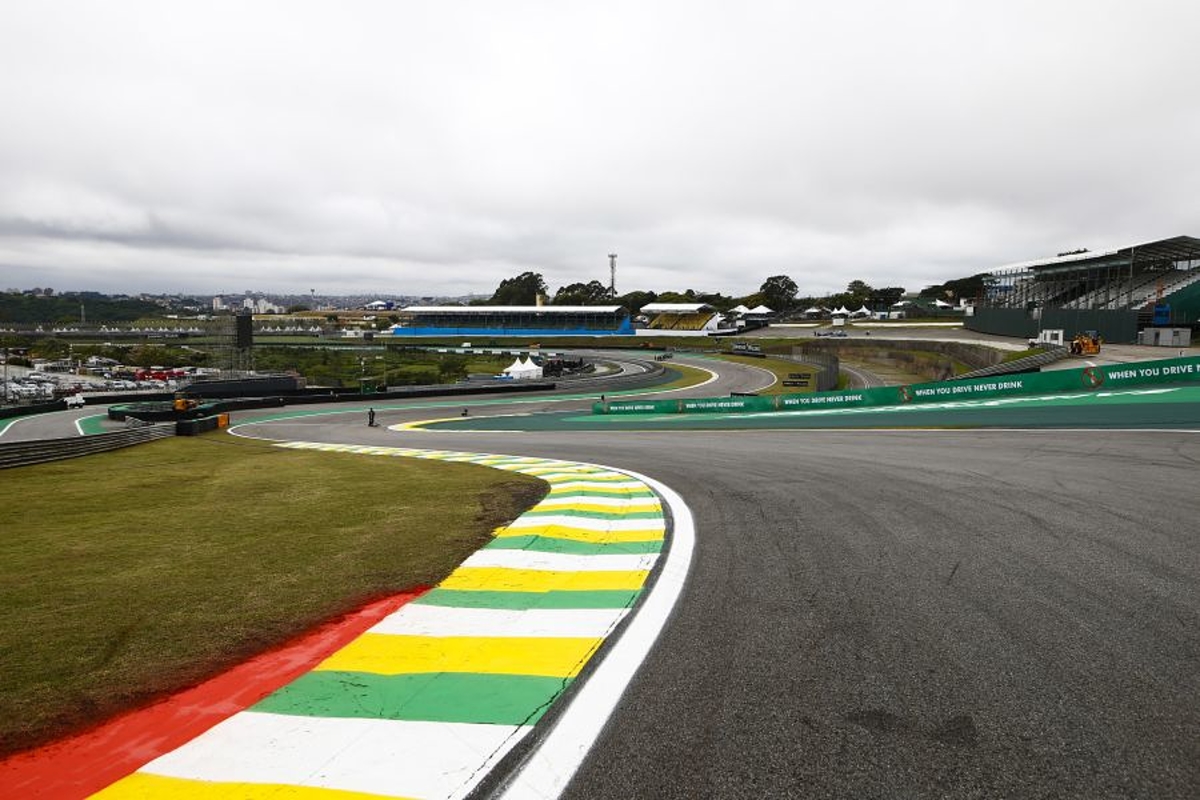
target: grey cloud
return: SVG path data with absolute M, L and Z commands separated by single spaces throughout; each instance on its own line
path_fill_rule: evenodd
M 553 286 L 606 276 L 607 252 L 621 253 L 619 283 L 623 288 L 689 288 L 749 293 L 771 274 L 791 273 L 806 294 L 838 290 L 852 279 L 911 288 L 1078 246 L 1099 247 L 1197 231 L 1200 113 L 1194 103 L 1200 58 L 1191 41 L 1200 7 L 1170 2 L 1080 2 L 802 4 L 471 2 L 449 6 L 363 2 L 348 8 L 295 2 L 169 6 L 147 2 L 12 4 L 0 13 L 0 95 L 6 98 L 6 123 L 0 134 L 0 255 L 7 284 L 106 282 L 112 289 L 167 289 L 184 277 L 198 291 L 219 291 L 250 273 L 261 288 L 298 289 L 319 280 L 324 292 L 368 286 L 412 294 L 487 291 L 516 270 L 537 268 Z

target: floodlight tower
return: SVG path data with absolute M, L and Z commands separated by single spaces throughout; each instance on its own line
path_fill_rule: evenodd
M 610 263 L 610 279 L 609 294 L 611 298 L 615 298 L 616 296 L 615 275 L 617 254 L 611 252 L 608 256 Z

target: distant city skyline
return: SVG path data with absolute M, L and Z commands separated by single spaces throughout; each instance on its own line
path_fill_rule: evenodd
M 114 292 L 217 294 L 248 281 L 296 294 L 484 295 L 521 271 L 541 272 L 550 288 L 608 278 L 609 253 L 617 253 L 618 290 L 705 291 L 745 297 L 771 275 L 790 275 L 804 297 L 837 293 L 853 279 L 912 291 L 1007 264 L 1085 247 L 1095 250 L 1197 232 L 1200 124 L 1197 47 L 1200 5 L 1167 0 L 970 3 L 865 1 L 851 4 L 680 2 L 579 4 L 532 0 L 438 4 L 363 2 L 347 7 L 299 2 L 163 4 L 140 0 L 9 4 L 0 11 L 0 92 L 6 108 L 0 150 L 0 284 Z

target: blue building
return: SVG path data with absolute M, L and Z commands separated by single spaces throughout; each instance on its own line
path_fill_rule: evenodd
M 399 323 L 388 330 L 392 335 L 399 337 L 473 337 L 623 336 L 634 335 L 628 312 L 621 306 L 482 306 L 409 306 L 401 310 Z

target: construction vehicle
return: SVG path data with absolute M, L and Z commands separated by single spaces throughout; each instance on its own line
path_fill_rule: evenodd
M 1101 351 L 1102 340 L 1097 331 L 1085 331 L 1077 334 L 1072 340 L 1069 347 L 1071 355 L 1080 356 L 1098 355 Z
M 179 392 L 174 395 L 173 406 L 173 410 L 177 412 L 186 412 L 194 409 L 200 404 L 197 399 L 187 397 L 185 393 Z

